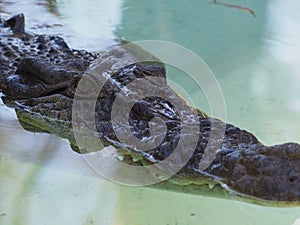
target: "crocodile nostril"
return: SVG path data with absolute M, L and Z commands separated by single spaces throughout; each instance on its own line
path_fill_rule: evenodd
M 290 182 L 295 182 L 297 179 L 297 177 L 295 176 L 291 176 L 289 179 Z

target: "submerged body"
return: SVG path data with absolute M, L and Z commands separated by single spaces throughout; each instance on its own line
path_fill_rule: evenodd
M 204 190 L 213 192 L 218 189 L 234 192 L 238 195 L 262 203 L 300 204 L 300 146 L 295 143 L 289 143 L 273 146 L 265 146 L 251 133 L 207 116 L 198 109 L 194 115 L 194 109 L 187 106 L 182 109 L 176 108 L 166 100 L 156 97 L 147 97 L 134 104 L 129 116 L 129 127 L 133 134 L 141 140 L 149 138 L 151 132 L 149 122 L 154 118 L 159 117 L 166 124 L 167 132 L 164 138 L 158 146 L 146 152 L 142 153 L 123 144 L 115 134 L 111 121 L 112 106 L 119 92 L 130 83 L 139 78 L 156 77 L 161 78 L 165 82 L 151 84 L 159 89 L 175 101 L 185 103 L 167 84 L 165 70 L 160 65 L 152 64 L 129 63 L 117 71 L 111 70 L 110 78 L 106 82 L 100 92 L 95 106 L 96 114 L 95 121 L 99 138 L 109 145 L 120 146 L 127 148 L 126 163 L 151 164 L 165 160 L 174 150 L 178 144 L 181 134 L 180 111 L 184 109 L 201 128 L 191 133 L 191 138 L 196 136 L 196 146 L 191 157 L 181 170 L 168 180 L 155 186 L 161 188 L 165 187 L 189 192 L 200 193 Z M 17 18 L 10 23 L 2 22 L 0 38 L 0 89 L 4 94 L 3 100 L 5 104 L 15 108 L 20 121 L 27 130 L 53 133 L 64 138 L 68 138 L 75 151 L 82 153 L 76 146 L 72 128 L 72 107 L 74 96 L 78 83 L 87 70 L 92 66 L 95 59 L 112 68 L 120 61 L 127 57 L 125 52 L 118 52 L 105 58 L 102 54 L 70 49 L 63 39 L 57 36 L 31 35 L 23 32 L 21 21 Z M 206 149 L 214 149 L 216 153 L 210 164 L 203 170 L 200 165 Z M 211 135 L 219 127 L 224 127 L 224 137 L 217 139 Z M 136 160 L 132 155 L 138 155 L 140 159 Z M 123 102 L 130 101 L 124 97 Z M 82 92 L 82 98 L 87 97 Z M 218 124 L 217 128 L 211 124 Z

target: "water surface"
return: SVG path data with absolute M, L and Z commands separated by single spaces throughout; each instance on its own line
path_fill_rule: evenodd
M 211 4 L 207 1 L 191 0 L 187 1 L 143 0 L 136 1 L 128 0 L 85 0 L 73 0 L 41 1 L 29 0 L 17 1 L 2 0 L 0 4 L 0 12 L 7 14 L 25 12 L 27 29 L 32 32 L 58 34 L 64 37 L 72 47 L 99 50 L 112 43 L 112 40 L 122 38 L 130 41 L 152 39 L 172 41 L 190 49 L 204 59 L 214 72 L 222 88 L 226 103 L 227 121 L 252 132 L 262 141 L 268 145 L 290 141 L 300 142 L 299 122 L 300 100 L 298 76 L 300 52 L 300 33 L 298 26 L 300 19 L 297 10 L 300 6 L 299 2 L 295 0 L 286 1 L 282 0 L 263 1 L 233 0 L 227 3 L 245 5 L 253 9 L 258 14 L 256 18 L 244 12 Z M 67 141 L 48 134 L 31 133 L 22 129 L 17 120 L 14 111 L 0 103 L 0 184 L 0 224 L 85 224 L 118 225 L 156 225 L 227 224 L 292 225 L 300 215 L 300 208 L 281 208 L 263 207 L 234 200 L 234 196 L 229 200 L 142 188 L 121 186 L 102 179 L 87 166 L 82 157 L 72 152 Z M 184 86 L 197 106 L 209 114 L 210 108 L 202 92 L 183 75 L 169 68 L 168 78 Z

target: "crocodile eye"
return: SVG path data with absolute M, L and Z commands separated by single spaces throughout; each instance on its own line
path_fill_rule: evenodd
M 291 176 L 289 179 L 290 182 L 295 182 L 297 179 L 297 177 L 295 176 Z

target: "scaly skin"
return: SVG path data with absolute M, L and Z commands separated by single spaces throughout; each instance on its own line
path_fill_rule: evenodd
M 108 145 L 122 146 L 128 149 L 128 155 L 139 155 L 142 159 L 138 163 L 153 163 L 161 161 L 167 158 L 177 146 L 181 133 L 180 112 L 185 111 L 195 123 L 200 123 L 200 130 L 195 129 L 192 136 L 197 138 L 197 144 L 189 161 L 178 173 L 160 185 L 155 185 L 163 189 L 166 182 L 174 189 L 188 191 L 191 186 L 194 192 L 202 193 L 203 184 L 211 184 L 216 186 L 211 191 L 222 188 L 254 202 L 276 205 L 300 204 L 300 146 L 295 143 L 288 143 L 272 146 L 265 146 L 251 133 L 207 116 L 199 110 L 195 110 L 186 105 L 183 109 L 177 109 L 167 101 L 157 97 L 147 97 L 134 104 L 129 117 L 129 125 L 133 134 L 140 139 L 150 136 L 149 121 L 156 117 L 160 117 L 166 124 L 167 132 L 162 142 L 152 150 L 142 153 L 119 141 L 112 127 L 111 118 L 112 105 L 119 92 L 127 85 L 138 78 L 157 77 L 164 79 L 162 83 L 153 81 L 150 85 L 162 91 L 174 101 L 186 104 L 166 83 L 166 76 L 164 68 L 156 64 L 148 64 L 132 63 L 117 71 L 111 70 L 111 76 L 105 84 L 99 94 L 96 104 L 96 124 L 99 137 Z M 109 68 L 113 68 L 115 64 L 127 57 L 126 52 L 122 51 L 108 57 L 100 54 L 70 49 L 63 39 L 57 36 L 31 35 L 23 32 L 18 16 L 14 18 L 19 23 L 7 23 L 3 22 L 0 28 L 0 50 L 1 54 L 0 69 L 0 88 L 4 94 L 3 100 L 5 104 L 16 109 L 20 121 L 26 129 L 34 131 L 49 132 L 68 139 L 76 151 L 76 144 L 72 132 L 72 106 L 75 91 L 79 81 L 95 59 L 106 64 L 110 62 Z M 217 150 L 212 162 L 203 171 L 200 167 L 206 149 L 212 149 Z M 225 131 L 223 138 L 216 139 L 210 134 L 217 129 L 224 127 Z M 127 162 L 133 162 L 133 156 L 126 158 Z M 124 103 L 131 100 L 123 98 Z M 12 33 L 5 26 L 12 28 Z M 81 121 L 87 124 L 89 121 Z

